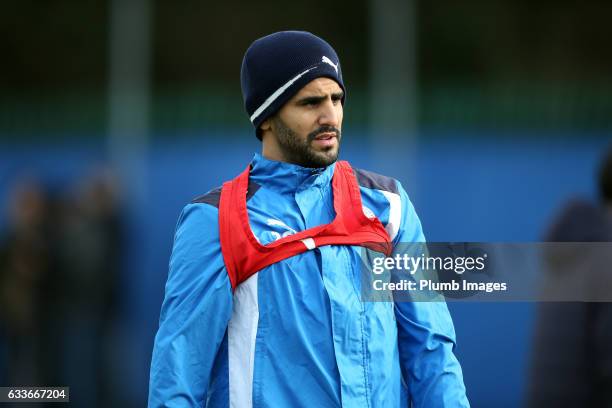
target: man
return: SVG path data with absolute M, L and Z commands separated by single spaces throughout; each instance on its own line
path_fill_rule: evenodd
M 338 56 L 329 44 L 308 32 L 278 32 L 254 41 L 242 62 L 241 81 L 246 108 L 263 148 L 240 176 L 185 206 L 178 223 L 163 306 L 151 364 L 149 406 L 272 407 L 408 407 L 462 407 L 468 406 L 460 367 L 453 353 L 455 334 L 445 303 L 361 302 L 359 287 L 360 246 L 366 246 L 386 252 L 398 242 L 424 242 L 420 222 L 403 188 L 396 180 L 353 168 L 338 160 L 345 93 Z
M 566 293 L 585 297 L 582 302 L 542 302 L 538 304 L 531 365 L 527 383 L 527 407 L 612 407 L 612 303 L 605 301 L 611 298 L 609 290 L 611 280 L 610 261 L 612 254 L 604 254 L 605 248 L 602 243 L 612 241 L 612 148 L 610 148 L 600 166 L 598 177 L 600 203 L 584 199 L 573 199 L 565 204 L 544 236 L 544 242 L 591 243 L 583 246 L 569 245 L 549 246 L 544 260 L 550 283 L 545 289 L 554 293 Z

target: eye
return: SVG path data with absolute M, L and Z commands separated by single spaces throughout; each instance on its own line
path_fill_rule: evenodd
M 317 106 L 320 102 L 320 100 L 316 99 L 312 98 L 314 99 L 307 99 L 302 101 L 301 105 L 309 107 L 313 107 Z

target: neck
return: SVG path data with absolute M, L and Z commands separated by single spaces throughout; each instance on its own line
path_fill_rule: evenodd
M 266 158 L 266 159 L 283 162 L 288 162 L 288 161 L 277 143 L 272 143 L 272 138 L 264 138 L 262 141 L 262 153 L 261 151 L 262 156 Z

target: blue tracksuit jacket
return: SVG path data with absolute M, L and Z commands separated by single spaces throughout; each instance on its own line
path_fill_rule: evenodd
M 360 301 L 359 276 L 360 247 L 334 245 L 319 247 L 264 268 L 232 291 L 219 244 L 218 207 L 220 189 L 215 189 L 185 207 L 178 221 L 163 305 L 152 357 L 149 390 L 149 407 L 220 407 L 253 408 L 301 407 L 390 408 L 409 407 L 468 407 L 460 366 L 453 352 L 455 341 L 454 329 L 445 302 L 364 302 Z M 252 231 L 263 245 L 288 234 L 330 222 L 334 217 L 331 183 L 334 165 L 319 170 L 265 159 L 257 153 L 252 162 L 247 205 Z M 393 242 L 425 242 L 421 224 L 405 191 L 395 179 L 356 169 L 366 215 L 372 211 L 386 228 Z

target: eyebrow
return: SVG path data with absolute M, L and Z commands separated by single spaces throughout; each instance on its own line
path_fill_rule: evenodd
M 297 100 L 297 104 L 304 105 L 314 103 L 318 103 L 326 99 L 326 96 L 307 96 L 305 97 Z M 342 98 L 344 94 L 344 92 L 343 91 L 339 91 L 331 94 L 332 99 L 336 99 L 337 100 Z

